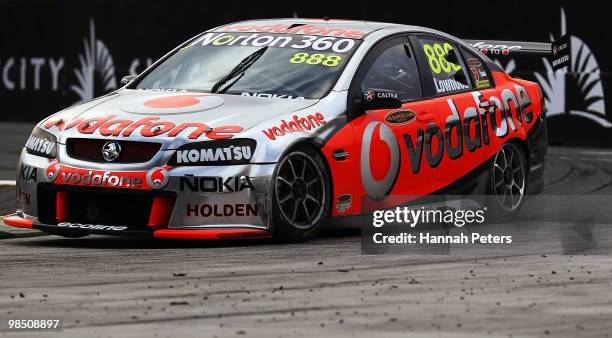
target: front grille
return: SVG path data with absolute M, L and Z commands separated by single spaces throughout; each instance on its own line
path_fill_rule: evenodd
M 60 191 L 67 193 L 68 211 L 66 222 L 75 223 L 127 226 L 130 231 L 150 231 L 148 225 L 154 197 L 170 197 L 174 200 L 176 194 L 168 192 L 131 191 L 101 188 L 60 186 L 51 184 L 38 184 L 38 217 L 41 222 L 47 224 L 57 224 L 56 213 L 57 208 L 56 193 Z
M 118 158 L 113 161 L 115 163 L 139 163 L 146 162 L 152 159 L 161 147 L 161 143 L 149 142 L 115 140 L 121 147 L 121 152 Z M 70 157 L 75 159 L 93 162 L 106 162 L 102 155 L 102 149 L 105 143 L 109 142 L 108 140 L 98 139 L 72 138 L 67 139 L 67 152 Z

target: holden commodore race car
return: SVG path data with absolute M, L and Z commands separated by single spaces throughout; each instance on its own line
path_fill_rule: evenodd
M 444 192 L 469 192 L 482 181 L 487 194 L 496 196 L 494 208 L 507 215 L 514 215 L 525 201 L 525 195 L 542 191 L 547 142 L 543 94 L 536 83 L 510 77 L 485 54 L 504 56 L 526 53 L 550 54 L 551 44 L 513 42 L 465 41 L 432 29 L 394 24 L 322 19 L 279 19 L 240 22 L 214 28 L 190 39 L 160 59 L 140 75 L 123 78 L 124 87 L 96 99 L 70 107 L 43 120 L 34 129 L 21 154 L 17 176 L 18 212 L 3 219 L 7 225 L 36 229 L 72 238 L 93 234 L 127 235 L 146 234 L 156 238 L 212 239 L 275 237 L 284 241 L 304 241 L 314 236 L 322 225 L 373 211 L 374 207 L 393 207 L 419 197 Z

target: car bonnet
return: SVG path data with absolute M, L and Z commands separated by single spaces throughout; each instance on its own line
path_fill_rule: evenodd
M 269 96 L 260 94 L 259 97 L 251 96 L 217 94 L 190 92 L 169 92 L 134 90 L 124 90 L 84 104 L 71 107 L 41 122 L 40 127 L 53 133 L 59 133 L 58 142 L 65 143 L 67 138 L 101 138 L 126 139 L 143 141 L 152 140 L 164 142 L 166 150 L 187 142 L 235 137 L 249 129 L 272 118 L 301 110 L 315 104 L 318 100 Z

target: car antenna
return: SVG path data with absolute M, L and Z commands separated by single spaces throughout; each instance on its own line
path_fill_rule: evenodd
M 363 7 L 363 21 L 365 24 L 367 16 L 368 5 L 366 3 Z

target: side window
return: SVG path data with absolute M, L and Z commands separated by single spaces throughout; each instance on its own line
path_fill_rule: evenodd
M 438 95 L 466 91 L 472 88 L 468 72 L 454 44 L 440 38 L 419 36 L 421 37 L 417 37 L 419 52 L 424 61 L 426 68 L 424 71 L 430 74 L 433 81 L 434 94 Z
M 361 92 L 371 88 L 392 90 L 397 93 L 402 101 L 422 98 L 421 86 L 417 63 L 406 38 L 401 40 L 389 46 L 384 46 L 380 49 L 373 51 L 373 60 L 367 64 L 364 75 L 361 82 Z
M 469 69 L 472 80 L 476 89 L 485 89 L 493 87 L 493 82 L 491 78 L 490 72 L 480 58 L 476 56 L 471 52 L 464 48 L 461 48 L 461 51 L 465 58 L 466 64 Z

